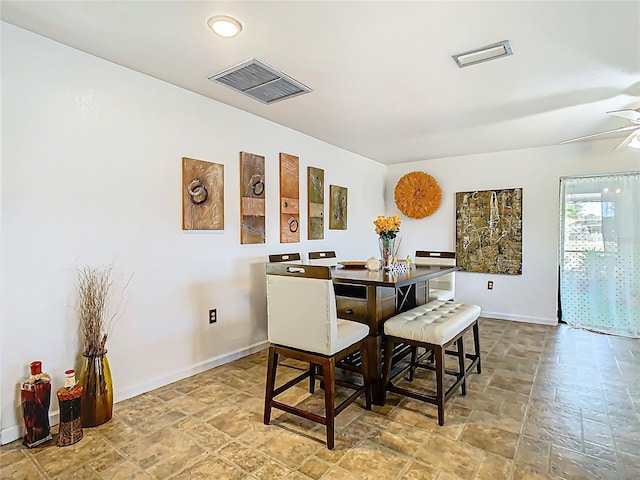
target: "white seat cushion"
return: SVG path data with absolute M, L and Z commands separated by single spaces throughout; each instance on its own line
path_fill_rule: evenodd
M 392 317 L 384 323 L 384 334 L 437 345 L 444 345 L 478 319 L 482 309 L 478 305 L 464 304 L 435 300 L 428 303 Z
M 340 319 L 337 319 L 337 337 L 333 346 L 332 344 L 333 353 L 336 353 L 350 346 L 366 337 L 369 332 L 369 327 L 366 325 L 352 321 Z

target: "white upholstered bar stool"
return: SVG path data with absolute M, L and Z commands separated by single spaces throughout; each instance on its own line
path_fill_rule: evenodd
M 429 280 L 429 301 L 434 300 L 453 300 L 455 297 L 455 272 Z M 416 251 L 415 260 L 415 265 L 434 266 L 456 266 L 456 256 L 455 252 L 434 251 Z
M 350 354 L 361 351 L 362 372 L 368 372 L 368 362 L 364 341 L 369 332 L 369 326 L 338 318 L 334 291 L 330 268 L 325 266 L 312 266 L 270 262 L 267 266 L 267 299 L 269 348 L 264 411 L 264 424 L 270 424 L 271 409 L 275 408 L 326 425 L 326 443 L 328 448 L 333 450 L 335 417 L 364 392 L 366 409 L 371 409 L 370 385 L 364 374 L 362 384 L 336 379 L 335 372 L 336 364 Z M 276 396 L 294 386 L 310 376 L 310 393 L 314 392 L 315 379 L 320 380 L 324 390 L 324 416 L 275 400 Z M 308 370 L 280 386 L 275 387 L 278 362 L 280 355 L 311 364 Z M 335 406 L 335 391 L 336 385 L 355 390 L 337 406 Z M 314 366 L 320 366 L 318 374 Z
M 466 395 L 466 376 L 474 368 L 481 373 L 478 322 L 481 309 L 478 305 L 464 304 L 435 300 L 392 317 L 384 322 L 385 344 L 385 358 L 383 372 L 385 389 L 389 391 L 430 403 L 437 406 L 439 425 L 444 425 L 445 418 L 444 407 L 446 401 L 460 388 L 462 395 Z M 392 360 L 394 348 L 398 344 L 408 344 L 415 348 L 422 347 L 432 352 L 435 359 L 435 365 L 418 363 L 413 355 L 410 363 L 395 374 L 394 379 L 408 369 L 413 371 L 416 367 L 434 371 L 436 376 L 436 395 L 429 395 L 418 391 L 396 386 L 391 375 Z M 475 346 L 475 354 L 465 354 L 463 338 L 465 333 L 473 327 Z M 458 372 L 445 370 L 445 353 L 453 354 L 458 357 Z M 456 377 L 456 381 L 445 392 L 444 383 L 445 373 Z M 457 351 L 447 351 L 447 347 L 455 343 L 457 347 Z M 465 359 L 471 359 L 471 363 L 466 366 Z

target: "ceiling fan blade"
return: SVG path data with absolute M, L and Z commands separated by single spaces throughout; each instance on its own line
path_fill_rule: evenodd
M 619 150 L 629 146 L 629 147 L 634 148 L 640 148 L 640 126 L 636 126 L 637 130 L 628 135 L 614 150 Z
M 635 123 L 640 124 L 640 110 L 624 109 L 622 110 L 608 111 L 607 114 L 611 114 L 619 117 L 627 119 Z
M 581 140 L 598 136 L 613 133 L 639 129 L 640 127 L 639 125 L 632 125 L 623 127 L 616 129 L 587 135 L 566 140 L 559 142 L 559 144 L 563 144 Z

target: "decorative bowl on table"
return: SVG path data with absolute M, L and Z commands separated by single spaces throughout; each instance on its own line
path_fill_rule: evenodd
M 363 261 L 342 261 L 337 263 L 343 267 L 343 268 L 354 269 L 362 269 L 366 268 L 367 262 Z

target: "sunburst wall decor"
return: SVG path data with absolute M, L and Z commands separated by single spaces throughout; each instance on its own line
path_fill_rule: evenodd
M 396 185 L 394 193 L 396 205 L 401 212 L 408 217 L 418 219 L 423 218 L 432 214 L 438 209 L 441 201 L 442 191 L 436 180 L 430 175 L 423 172 L 414 171 L 403 176 Z

